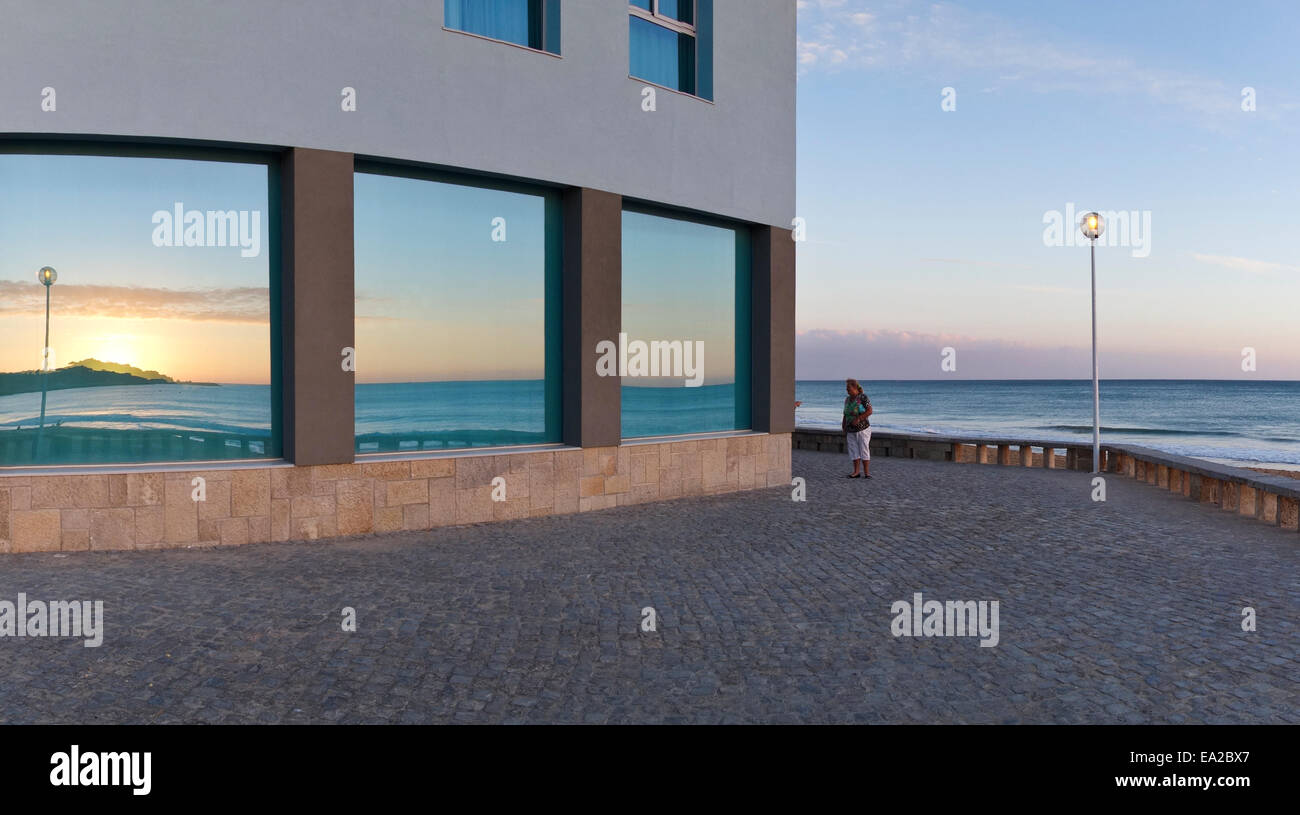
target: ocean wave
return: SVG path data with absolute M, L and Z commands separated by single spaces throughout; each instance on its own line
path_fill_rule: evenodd
M 156 414 L 141 416 L 131 413 L 91 413 L 73 414 L 47 413 L 43 424 L 48 428 L 112 430 L 155 431 L 182 433 L 206 433 L 248 435 L 270 434 L 269 425 L 252 422 L 245 424 L 216 421 L 195 415 L 181 414 L 163 417 Z M 39 422 L 38 416 L 30 416 L 0 423 L 0 430 L 34 429 Z
M 1291 449 L 1237 447 L 1219 447 L 1212 445 L 1182 444 L 1166 444 L 1159 448 L 1165 452 L 1193 458 L 1234 462 L 1238 466 L 1248 466 L 1255 465 L 1266 466 L 1270 464 L 1300 465 L 1300 450 Z
M 1104 426 L 1100 427 L 1102 433 L 1122 433 L 1136 435 L 1177 436 L 1218 437 L 1245 437 L 1245 434 L 1232 431 L 1214 430 L 1185 430 L 1161 428 L 1126 427 Z M 1091 433 L 1093 429 L 1092 425 L 1042 425 L 1033 428 L 1039 430 L 1051 430 L 1063 432 Z

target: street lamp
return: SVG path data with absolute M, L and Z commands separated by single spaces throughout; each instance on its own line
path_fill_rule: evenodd
M 1093 399 L 1094 414 L 1093 431 L 1093 473 L 1100 473 L 1100 423 L 1099 400 L 1099 372 L 1097 342 L 1096 275 L 1095 256 L 1096 239 L 1103 234 L 1105 226 L 1103 217 L 1098 212 L 1088 212 L 1081 218 L 1080 228 L 1084 236 L 1090 240 L 1091 262 L 1092 324 Z
M 36 448 L 36 455 L 40 456 L 40 448 L 46 410 L 47 384 L 49 365 L 50 289 L 57 279 L 57 271 L 51 267 L 47 266 L 40 268 L 37 277 L 39 282 L 46 288 L 45 338 L 43 349 L 41 409 Z

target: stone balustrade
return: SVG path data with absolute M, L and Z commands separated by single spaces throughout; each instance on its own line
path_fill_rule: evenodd
M 1120 475 L 1180 494 L 1184 497 L 1292 531 L 1300 531 L 1300 481 L 1128 444 L 1102 444 L 1102 473 Z M 965 437 L 873 431 L 870 448 L 873 457 L 891 457 L 1006 466 L 1030 466 L 1091 472 L 1093 451 L 1090 443 L 1025 438 L 1011 439 Z M 846 453 L 844 433 L 829 429 L 798 427 L 791 440 L 794 449 Z

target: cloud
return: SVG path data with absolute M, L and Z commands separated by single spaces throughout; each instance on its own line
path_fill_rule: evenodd
M 188 290 L 125 286 L 56 284 L 53 290 L 52 314 L 58 317 L 99 317 L 137 319 L 164 319 L 245 323 L 266 323 L 269 319 L 269 292 L 268 288 L 246 287 Z M 45 291 L 38 283 L 0 280 L 0 316 L 14 314 L 43 315 L 45 306 Z
M 1192 253 L 1192 257 L 1199 262 L 1222 267 L 1237 271 L 1266 276 L 1274 276 L 1280 273 L 1300 273 L 1300 266 L 1289 265 L 1240 257 Z
M 1241 115 L 1241 88 L 1215 78 L 1178 72 L 1139 62 L 1120 52 L 1039 26 L 1033 27 L 986 12 L 965 9 L 948 2 L 928 3 L 912 0 L 868 4 L 862 0 L 807 0 L 799 3 L 798 58 L 800 72 L 895 69 L 920 73 L 954 87 L 959 76 L 972 88 L 990 92 L 1016 86 L 1040 93 L 1078 93 L 1112 97 L 1137 95 L 1199 115 L 1205 124 Z M 1256 115 L 1272 120 L 1297 110 L 1296 100 L 1279 98 Z
M 817 329 L 798 332 L 796 340 L 796 378 L 804 380 L 830 380 L 851 377 L 863 380 L 1010 379 L 1090 379 L 1092 371 L 1090 347 L 1033 346 L 1022 343 L 949 334 L 934 334 L 889 330 L 838 331 Z M 1109 379 L 1217 379 L 1252 378 L 1241 371 L 1237 353 L 1181 353 L 1149 352 L 1103 347 L 1101 357 L 1102 377 Z M 1272 371 L 1270 378 L 1294 378 L 1300 375 L 1300 363 L 1284 363 Z M 950 347 L 956 350 L 956 372 L 941 371 L 942 350 Z
M 1089 352 L 1085 349 L 1034 349 L 1018 343 L 996 340 L 982 340 L 955 334 L 935 334 L 890 330 L 841 331 L 817 329 L 799 332 L 796 341 L 796 376 L 801 379 L 834 379 L 852 376 L 863 379 L 935 379 L 955 376 L 940 369 L 942 349 L 956 348 L 958 368 L 955 378 L 1078 378 L 1089 375 Z
M 1053 286 L 1033 285 L 1008 285 L 1009 290 L 1038 294 L 1056 295 L 1074 298 L 1085 298 L 1090 296 L 1090 289 Z M 1106 293 L 1115 293 L 1121 290 L 1109 289 Z
M 918 259 L 922 262 L 942 263 L 971 266 L 983 266 L 1009 269 L 1032 270 L 1036 267 L 1020 264 L 1009 264 L 1000 262 L 981 260 L 958 258 L 943 258 L 923 257 Z

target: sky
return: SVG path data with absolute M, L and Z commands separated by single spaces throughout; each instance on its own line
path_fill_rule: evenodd
M 544 302 L 545 199 L 541 196 L 391 176 L 359 173 L 354 180 L 356 289 L 356 378 L 359 383 L 543 378 L 545 340 Z
M 49 265 L 59 274 L 51 292 L 51 368 L 90 358 L 133 365 L 184 381 L 267 384 L 270 376 L 269 279 L 268 169 L 265 165 L 115 157 L 0 154 L 0 312 L 0 371 L 36 370 L 42 364 L 45 292 L 37 280 L 37 269 Z M 252 212 L 259 212 L 259 255 L 244 258 L 237 240 L 230 246 L 155 246 L 155 212 L 172 212 L 179 201 L 185 210 L 246 211 L 251 238 Z
M 170 159 L 7 154 L 0 163 L 0 325 L 0 371 L 33 370 L 41 365 L 46 292 L 36 280 L 36 270 L 50 264 L 60 275 L 51 290 L 51 368 L 90 358 L 155 370 L 182 381 L 266 384 L 270 375 L 269 233 L 266 166 Z M 545 310 L 546 204 L 542 195 L 359 172 L 355 185 L 356 314 L 355 354 L 358 383 L 543 378 L 546 345 Z M 631 339 L 689 340 L 705 343 L 704 384 L 734 381 L 735 232 L 723 228 L 628 212 L 624 237 L 624 327 Z M 260 212 L 259 255 L 243 258 L 242 246 L 157 246 L 155 213 L 173 213 L 178 201 L 184 211 Z
M 1113 223 L 1097 249 L 1100 350 L 1103 378 L 1300 378 L 1300 73 L 1293 46 L 1300 29 L 1300 6 L 1282 2 L 1091 2 L 1085 6 L 1031 2 L 929 3 L 912 0 L 798 0 L 798 213 L 807 230 L 798 250 L 797 376 L 804 379 L 1086 378 L 1090 375 L 1089 250 L 1069 224 L 1052 236 L 1052 220 L 1093 209 L 1126 214 L 1138 231 Z M 47 263 L 57 268 L 51 340 L 56 366 L 89 357 L 156 370 L 182 380 L 252 383 L 269 382 L 269 230 L 266 166 L 166 159 L 0 155 L 0 372 L 39 366 L 45 302 L 34 271 Z M 543 363 L 543 197 L 361 174 L 357 186 L 357 377 L 359 382 L 540 377 Z M 706 340 L 706 382 L 727 381 L 732 367 L 728 241 L 719 229 L 628 219 L 625 326 L 636 336 Z M 238 247 L 155 247 L 153 214 L 179 202 L 187 209 L 259 212 L 261 254 L 243 258 Z M 507 240 L 491 240 L 495 217 L 505 218 Z M 689 248 L 701 262 L 673 259 Z M 1241 370 L 1247 348 L 1256 369 Z
M 730 229 L 641 213 L 623 212 L 622 257 L 622 331 L 628 335 L 628 341 L 690 341 L 703 350 L 703 361 L 693 355 L 693 365 L 702 365 L 702 382 L 705 386 L 735 382 L 735 351 L 736 233 Z M 688 377 L 661 376 L 653 378 L 624 378 L 625 387 L 681 387 Z
M 797 376 L 804 379 L 1085 378 L 1090 376 L 1089 248 L 1082 238 L 1066 246 L 1047 234 L 1052 212 L 1126 212 L 1143 229 L 1114 246 L 1104 234 L 1097 249 L 1099 347 L 1102 378 L 1300 378 L 1300 73 L 1295 51 L 1300 5 L 1282 2 L 1219 3 L 1187 1 L 1061 3 L 798 0 L 798 211 L 807 233 L 798 245 Z M 944 348 L 955 351 L 956 371 L 941 370 Z M 1246 348 L 1254 349 L 1255 372 L 1241 370 Z M 1253 88 L 1254 111 L 1243 110 L 1244 88 Z
M 546 247 L 545 200 L 543 196 L 359 172 L 355 179 L 356 323 L 357 382 L 364 383 L 543 378 L 545 361 L 544 262 Z M 689 340 L 705 343 L 704 385 L 734 381 L 735 233 L 723 228 L 628 211 L 623 215 L 623 329 L 631 340 Z M 631 380 L 628 385 L 681 386 L 682 378 Z

